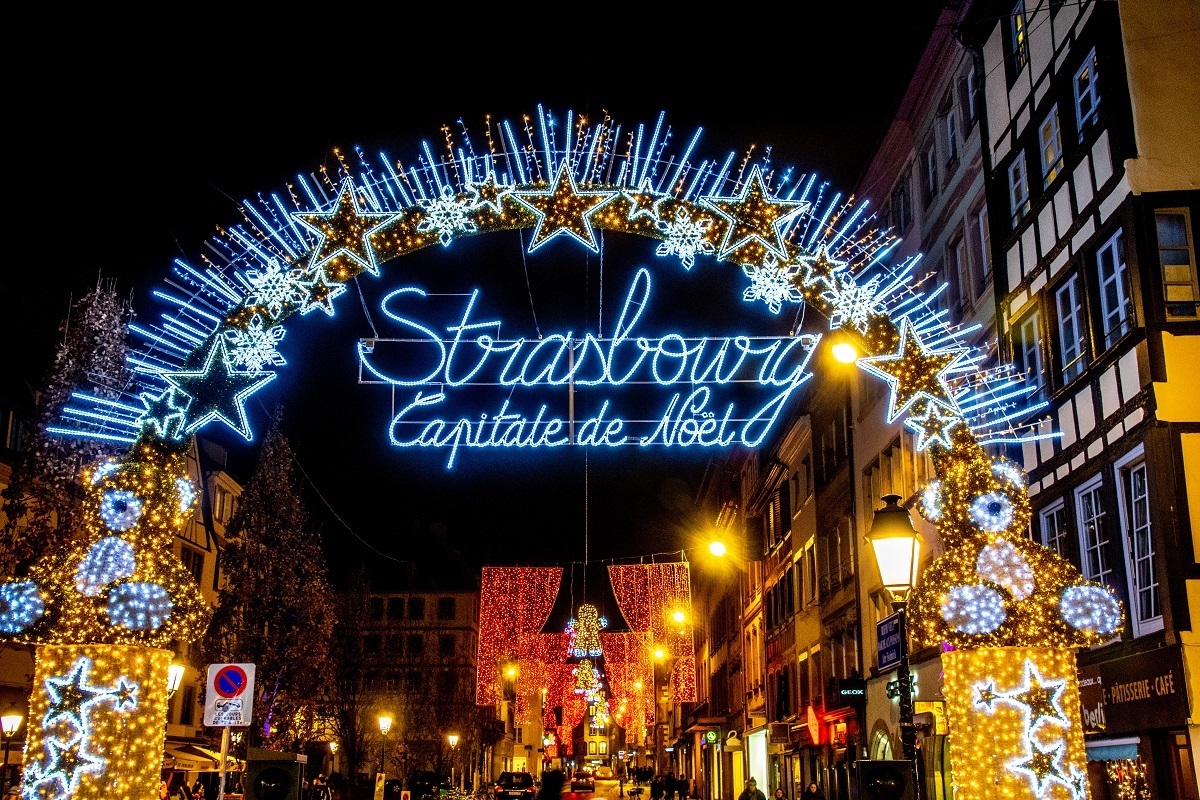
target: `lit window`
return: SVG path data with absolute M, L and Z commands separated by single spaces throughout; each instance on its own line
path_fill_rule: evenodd
M 956 109 L 951 105 L 946 112 L 942 120 L 942 128 L 944 136 L 946 155 L 945 162 L 949 165 L 954 163 L 958 156 L 957 140 L 958 132 L 957 117 Z
M 1042 511 L 1040 515 L 1041 529 L 1041 543 L 1048 548 L 1052 549 L 1060 556 L 1066 556 L 1067 522 L 1066 518 L 1065 505 L 1061 500 L 1052 506 Z
M 1109 542 L 1104 523 L 1105 509 L 1101 478 L 1097 477 L 1076 491 L 1076 498 L 1082 566 L 1084 577 L 1088 580 L 1109 585 L 1113 570 L 1107 552 Z
M 1018 0 L 1011 13 L 1010 18 L 1011 60 L 1014 75 L 1022 70 L 1029 63 L 1029 53 L 1024 0 Z
M 1031 207 L 1025 153 L 1021 151 L 1009 166 L 1008 171 L 1010 198 L 1010 209 L 1012 216 L 1013 226 L 1016 227 L 1020 220 L 1029 212 Z
M 968 249 L 968 243 L 965 237 L 960 235 L 947 246 L 947 257 L 948 277 L 953 276 L 958 283 L 959 295 L 959 308 L 970 306 L 973 300 L 973 291 L 975 283 L 971 275 L 971 261 Z
M 921 167 L 923 198 L 926 207 L 931 202 L 938 190 L 938 170 L 935 141 L 931 138 L 923 149 Z
M 1125 261 L 1122 232 L 1118 231 L 1109 240 L 1102 245 L 1097 254 L 1097 271 L 1100 290 L 1102 325 L 1104 333 L 1105 347 L 1109 347 L 1131 328 L 1132 322 L 1132 305 L 1128 283 L 1128 273 Z
M 1055 291 L 1058 322 L 1059 344 L 1061 348 L 1061 374 L 1063 384 L 1069 383 L 1081 374 L 1086 367 L 1086 354 L 1082 300 L 1082 293 L 1079 287 L 1079 275 L 1073 274 Z
M 1043 384 L 1042 369 L 1042 356 L 1040 334 L 1040 314 L 1035 310 L 1020 320 L 1014 327 L 1014 353 L 1018 368 L 1023 372 L 1030 385 L 1034 385 L 1040 388 Z
M 977 295 L 982 295 L 986 290 L 991 271 L 990 234 L 986 206 L 981 206 L 968 217 L 968 228 L 970 236 L 971 250 L 975 275 L 978 281 L 977 288 Z
M 1044 186 L 1049 186 L 1062 171 L 1063 163 L 1063 150 L 1060 133 L 1058 109 L 1056 104 L 1047 116 L 1040 127 L 1039 140 Z
M 1097 77 L 1097 63 L 1096 52 L 1094 47 L 1085 59 L 1081 67 L 1074 77 L 1074 91 L 1077 126 L 1081 142 L 1083 140 L 1086 126 L 1098 120 L 1098 107 L 1100 99 Z
M 1159 259 L 1161 270 L 1166 314 L 1168 318 L 1195 317 L 1200 314 L 1200 290 L 1198 286 L 1195 253 L 1191 235 L 1190 217 L 1187 210 L 1164 210 L 1156 212 L 1156 223 Z
M 1162 615 L 1149 508 L 1149 495 L 1147 477 L 1147 467 L 1140 450 L 1131 455 L 1137 459 L 1118 467 L 1122 496 L 1122 520 L 1128 549 L 1131 617 L 1136 635 L 1162 629 Z

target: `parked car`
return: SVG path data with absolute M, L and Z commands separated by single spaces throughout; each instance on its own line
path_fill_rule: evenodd
M 575 771 L 572 775 L 570 783 L 570 791 L 595 791 L 595 780 L 591 770 L 581 769 Z
M 533 776 L 527 772 L 502 772 L 497 779 L 493 789 L 494 800 L 532 800 L 536 793 Z
M 601 765 L 596 768 L 595 773 L 595 778 L 599 780 L 612 780 L 615 776 L 612 768 L 606 765 Z

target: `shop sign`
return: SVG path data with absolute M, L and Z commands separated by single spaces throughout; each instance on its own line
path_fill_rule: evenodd
M 1187 703 L 1183 668 L 1179 647 L 1175 645 L 1083 667 L 1079 671 L 1080 700 L 1085 734 L 1118 734 L 1146 729 L 1186 725 L 1187 719 Z
M 902 628 L 901 614 L 897 612 L 877 621 L 877 666 L 879 671 L 883 672 L 899 666 L 901 660 Z

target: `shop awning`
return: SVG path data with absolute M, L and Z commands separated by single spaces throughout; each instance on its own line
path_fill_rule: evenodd
M 200 772 L 217 771 L 219 760 L 210 758 L 199 748 L 194 745 L 184 744 L 169 745 L 165 749 L 165 766 L 171 769 L 184 772 Z
M 1134 737 L 1099 739 L 1086 741 L 1086 755 L 1088 761 L 1106 761 L 1124 759 L 1136 759 L 1138 755 L 1138 745 L 1141 737 Z

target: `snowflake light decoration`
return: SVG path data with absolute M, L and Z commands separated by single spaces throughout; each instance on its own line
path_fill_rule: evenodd
M 880 288 L 881 278 L 877 275 L 861 285 L 847 272 L 835 273 L 832 281 L 828 282 L 829 288 L 821 295 L 832 307 L 829 323 L 831 330 L 847 325 L 861 332 L 865 332 L 870 317 L 880 314 L 883 310 L 880 300 Z
M 286 332 L 282 325 L 264 328 L 262 316 L 255 314 L 246 328 L 227 331 L 225 335 L 229 342 L 229 359 L 232 364 L 244 366 L 247 375 L 259 375 L 266 366 L 284 366 L 286 361 L 275 347 L 283 338 Z
M 423 233 L 436 232 L 443 247 L 449 246 L 453 239 L 455 232 L 474 233 L 478 230 L 476 223 L 470 219 L 468 213 L 471 207 L 458 199 L 450 186 L 443 186 L 440 196 L 433 200 L 419 200 L 418 204 L 425 211 L 425 218 L 416 226 L 416 230 Z
M 804 299 L 800 290 L 794 282 L 799 270 L 799 265 L 780 264 L 773 256 L 766 258 L 762 266 L 748 264 L 743 266 L 743 271 L 751 280 L 751 285 L 743 291 L 743 300 L 747 302 L 758 300 L 764 301 L 773 313 L 778 314 L 784 302 L 799 303 Z
M 712 242 L 707 239 L 707 234 L 713 220 L 707 218 L 692 220 L 690 212 L 681 206 L 676 212 L 674 221 L 670 222 L 656 221 L 656 227 L 665 234 L 666 238 L 656 249 L 656 255 L 660 257 L 678 254 L 685 269 L 690 270 L 694 264 L 696 254 L 713 255 L 716 251 Z
M 246 271 L 245 275 L 250 287 L 247 299 L 249 303 L 265 308 L 273 319 L 277 319 L 283 312 L 285 305 L 302 302 L 307 295 L 305 288 L 301 285 L 302 273 L 299 269 L 285 269 L 277 262 L 271 261 L 264 270 L 251 269 Z

